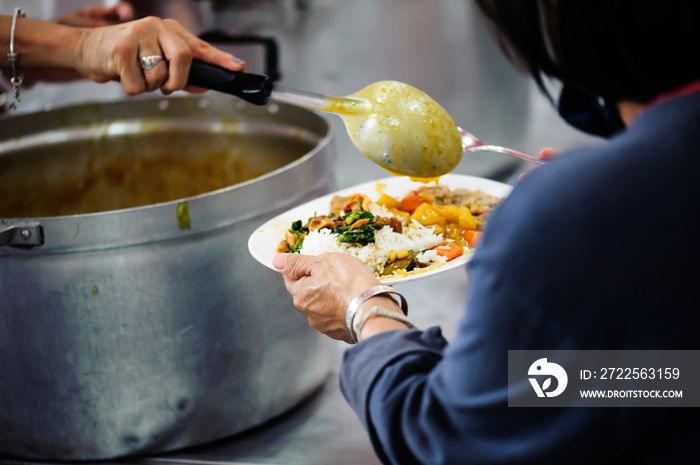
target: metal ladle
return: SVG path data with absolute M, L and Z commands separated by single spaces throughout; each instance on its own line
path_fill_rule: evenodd
M 507 154 L 540 165 L 542 160 L 507 148 L 482 143 L 471 134 L 456 126 L 448 113 L 426 94 L 408 85 L 394 81 L 386 81 L 375 83 L 348 97 L 337 97 L 290 89 L 275 85 L 267 76 L 241 72 L 234 72 L 195 60 L 192 64 L 188 84 L 236 95 L 252 104 L 263 105 L 270 100 L 338 114 L 344 121 L 349 134 L 356 147 L 372 161 L 392 173 L 423 179 L 435 178 L 450 172 L 458 165 L 464 152 L 489 151 Z

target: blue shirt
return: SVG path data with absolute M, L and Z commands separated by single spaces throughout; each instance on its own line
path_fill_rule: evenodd
M 657 104 L 642 114 L 626 131 L 603 145 L 567 152 L 524 178 L 494 213 L 469 266 L 470 280 L 467 308 L 453 343 L 448 345 L 436 327 L 425 331 L 392 331 L 376 335 L 347 350 L 340 373 L 342 391 L 368 431 L 375 450 L 383 463 L 467 464 L 700 463 L 700 408 L 507 408 L 507 350 L 602 349 L 700 349 L 700 272 L 700 92 Z

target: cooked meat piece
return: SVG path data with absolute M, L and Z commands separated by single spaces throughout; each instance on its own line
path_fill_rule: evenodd
M 434 196 L 437 204 L 444 205 L 467 206 L 473 214 L 480 214 L 488 210 L 500 202 L 500 198 L 485 193 L 479 190 L 470 190 L 462 188 L 457 188 L 451 192 L 447 186 L 441 185 L 434 186 L 423 186 L 417 189 L 418 194 L 422 193 Z
M 403 234 L 403 225 L 401 221 L 397 218 L 393 217 L 375 217 L 375 229 L 381 229 L 385 225 L 390 226 L 396 233 Z
M 285 234 L 285 241 L 288 245 L 290 247 L 294 247 L 297 241 L 297 236 L 291 232 L 287 231 Z
M 372 201 L 366 195 L 362 194 L 352 194 L 348 200 L 343 204 L 342 211 L 346 213 L 353 211 L 361 211 L 367 207 Z
M 331 200 L 331 206 L 329 215 L 333 215 L 337 218 L 341 216 L 342 212 L 343 206 L 350 198 L 349 196 L 341 196 L 335 195 Z
M 321 215 L 311 219 L 305 227 L 312 231 L 317 231 L 324 228 L 329 228 L 333 229 L 335 227 L 336 221 L 328 216 L 324 215 Z
M 282 240 L 277 247 L 276 252 L 279 253 L 286 253 L 290 251 L 290 249 L 289 245 L 286 240 Z
M 497 197 L 487 194 L 479 190 L 474 191 L 461 188 L 458 188 L 453 191 L 452 199 L 451 200 L 452 204 L 459 206 L 468 206 L 473 213 L 478 213 L 478 210 L 483 211 L 499 203 L 501 199 Z M 477 211 L 472 211 L 473 209 Z
M 417 194 L 424 194 L 431 195 L 435 197 L 435 202 L 439 205 L 444 205 L 451 204 L 451 200 L 452 194 L 450 190 L 447 186 L 439 184 L 434 186 L 422 186 L 417 189 Z

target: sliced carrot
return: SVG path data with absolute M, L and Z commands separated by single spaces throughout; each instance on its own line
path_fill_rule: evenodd
M 467 243 L 470 248 L 472 248 L 476 246 L 479 240 L 482 233 L 480 231 L 472 230 L 465 230 L 462 236 Z
M 356 229 L 366 225 L 370 220 L 371 219 L 366 218 L 364 219 L 360 219 L 354 222 L 351 227 L 350 229 Z
M 434 249 L 439 256 L 447 257 L 447 261 L 450 261 L 462 255 L 464 251 L 463 252 L 463 248 L 458 245 L 453 243 L 449 243 L 448 245 L 435 247 Z
M 400 210 L 410 213 L 414 212 L 418 206 L 419 206 L 426 201 L 419 196 L 415 194 L 409 194 L 402 199 L 401 202 Z

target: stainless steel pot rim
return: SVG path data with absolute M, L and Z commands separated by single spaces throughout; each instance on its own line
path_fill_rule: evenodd
M 39 224 L 43 227 L 46 241 L 41 247 L 30 249 L 0 248 L 0 256 L 7 253 L 24 254 L 100 249 L 133 245 L 146 242 L 176 239 L 206 232 L 257 216 L 262 213 L 299 203 L 306 192 L 323 183 L 322 177 L 331 173 L 315 173 L 316 179 L 307 179 L 299 168 L 328 148 L 334 135 L 334 128 L 326 115 L 285 104 L 276 104 L 270 107 L 253 106 L 233 97 L 217 95 L 216 99 L 199 96 L 141 99 L 125 102 L 95 102 L 26 114 L 16 117 L 16 122 L 23 118 L 59 112 L 92 112 L 97 108 L 123 107 L 133 106 L 137 110 L 145 106 L 157 117 L 160 112 L 181 105 L 209 110 L 231 106 L 241 121 L 236 124 L 249 130 L 279 134 L 294 135 L 303 139 L 316 138 L 317 142 L 313 149 L 295 161 L 256 178 L 221 189 L 182 199 L 125 209 L 67 216 L 0 219 L 0 229 Z M 191 227 L 184 230 L 178 222 L 178 207 L 187 206 Z M 0 156 L 10 145 L 2 145 L 8 138 L 0 135 Z M 266 193 L 270 188 L 285 191 L 274 194 L 272 202 Z M 285 175 L 285 183 L 275 183 L 270 180 Z M 172 118 L 176 127 L 183 118 Z M 321 131 L 308 130 L 304 125 L 313 126 Z M 125 118 L 120 121 L 127 124 L 134 118 Z M 246 199 L 246 206 L 240 207 L 242 197 Z M 285 119 L 295 125 L 282 124 Z M 13 139 L 16 145 L 22 137 Z M 263 119 L 268 114 L 273 120 Z M 331 170 L 330 166 L 323 169 Z

